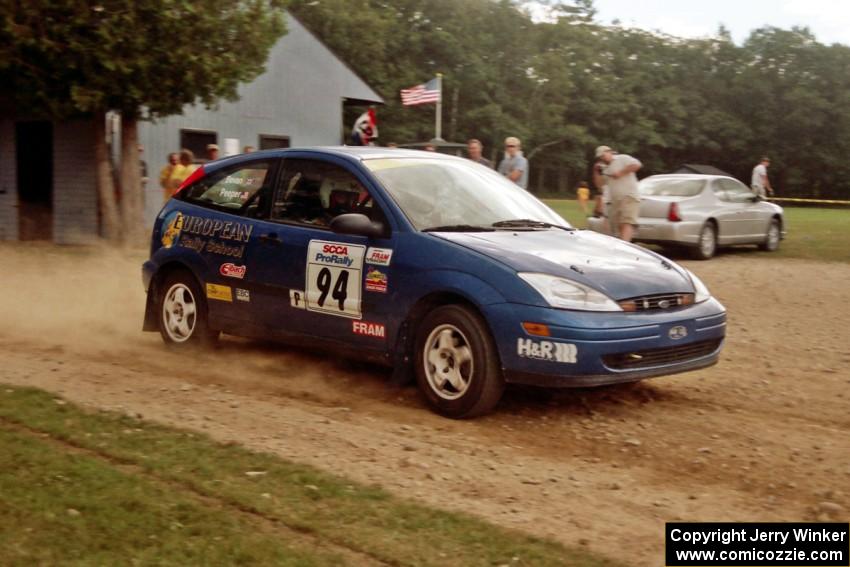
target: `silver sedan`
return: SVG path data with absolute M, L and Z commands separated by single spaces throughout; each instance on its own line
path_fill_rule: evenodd
M 634 241 L 664 245 L 680 245 L 688 247 L 695 258 L 704 260 L 712 257 L 719 246 L 742 244 L 755 244 L 764 250 L 775 251 L 785 235 L 785 221 L 782 207 L 762 200 L 742 183 L 730 177 L 692 174 L 667 174 L 648 177 L 639 182 L 641 201 L 637 230 L 634 237 Z M 611 233 L 607 218 L 589 218 L 588 228 L 598 232 Z

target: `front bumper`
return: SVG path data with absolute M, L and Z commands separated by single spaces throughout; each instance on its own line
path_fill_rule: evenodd
M 718 361 L 725 335 L 726 314 L 722 305 L 713 298 L 701 304 L 680 308 L 641 313 L 601 313 L 579 312 L 512 304 L 491 305 L 487 313 L 500 354 L 505 379 L 509 382 L 558 387 L 581 387 L 628 382 L 689 371 L 713 365 Z M 523 329 L 522 322 L 543 323 L 549 328 L 550 336 L 531 336 Z

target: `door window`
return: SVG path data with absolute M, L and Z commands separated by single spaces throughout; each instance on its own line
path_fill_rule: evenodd
M 328 229 L 331 220 L 340 214 L 355 213 L 364 214 L 374 221 L 382 222 L 386 227 L 385 217 L 367 190 L 353 174 L 340 166 L 323 162 L 308 160 L 285 160 L 281 177 L 276 191 L 271 213 L 271 219 L 281 222 L 305 225 L 317 228 Z

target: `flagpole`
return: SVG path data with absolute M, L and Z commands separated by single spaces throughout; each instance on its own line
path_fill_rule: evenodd
M 437 72 L 436 77 L 437 82 L 437 86 L 439 93 L 439 97 L 436 103 L 436 122 L 435 129 L 436 133 L 435 138 L 437 140 L 442 140 L 441 133 L 441 125 L 442 103 L 442 74 Z

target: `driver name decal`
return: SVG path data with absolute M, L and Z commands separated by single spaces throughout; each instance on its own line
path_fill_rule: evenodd
M 577 348 L 574 344 L 553 342 L 549 341 L 535 341 L 531 339 L 517 338 L 517 354 L 521 357 L 563 363 L 577 363 Z

